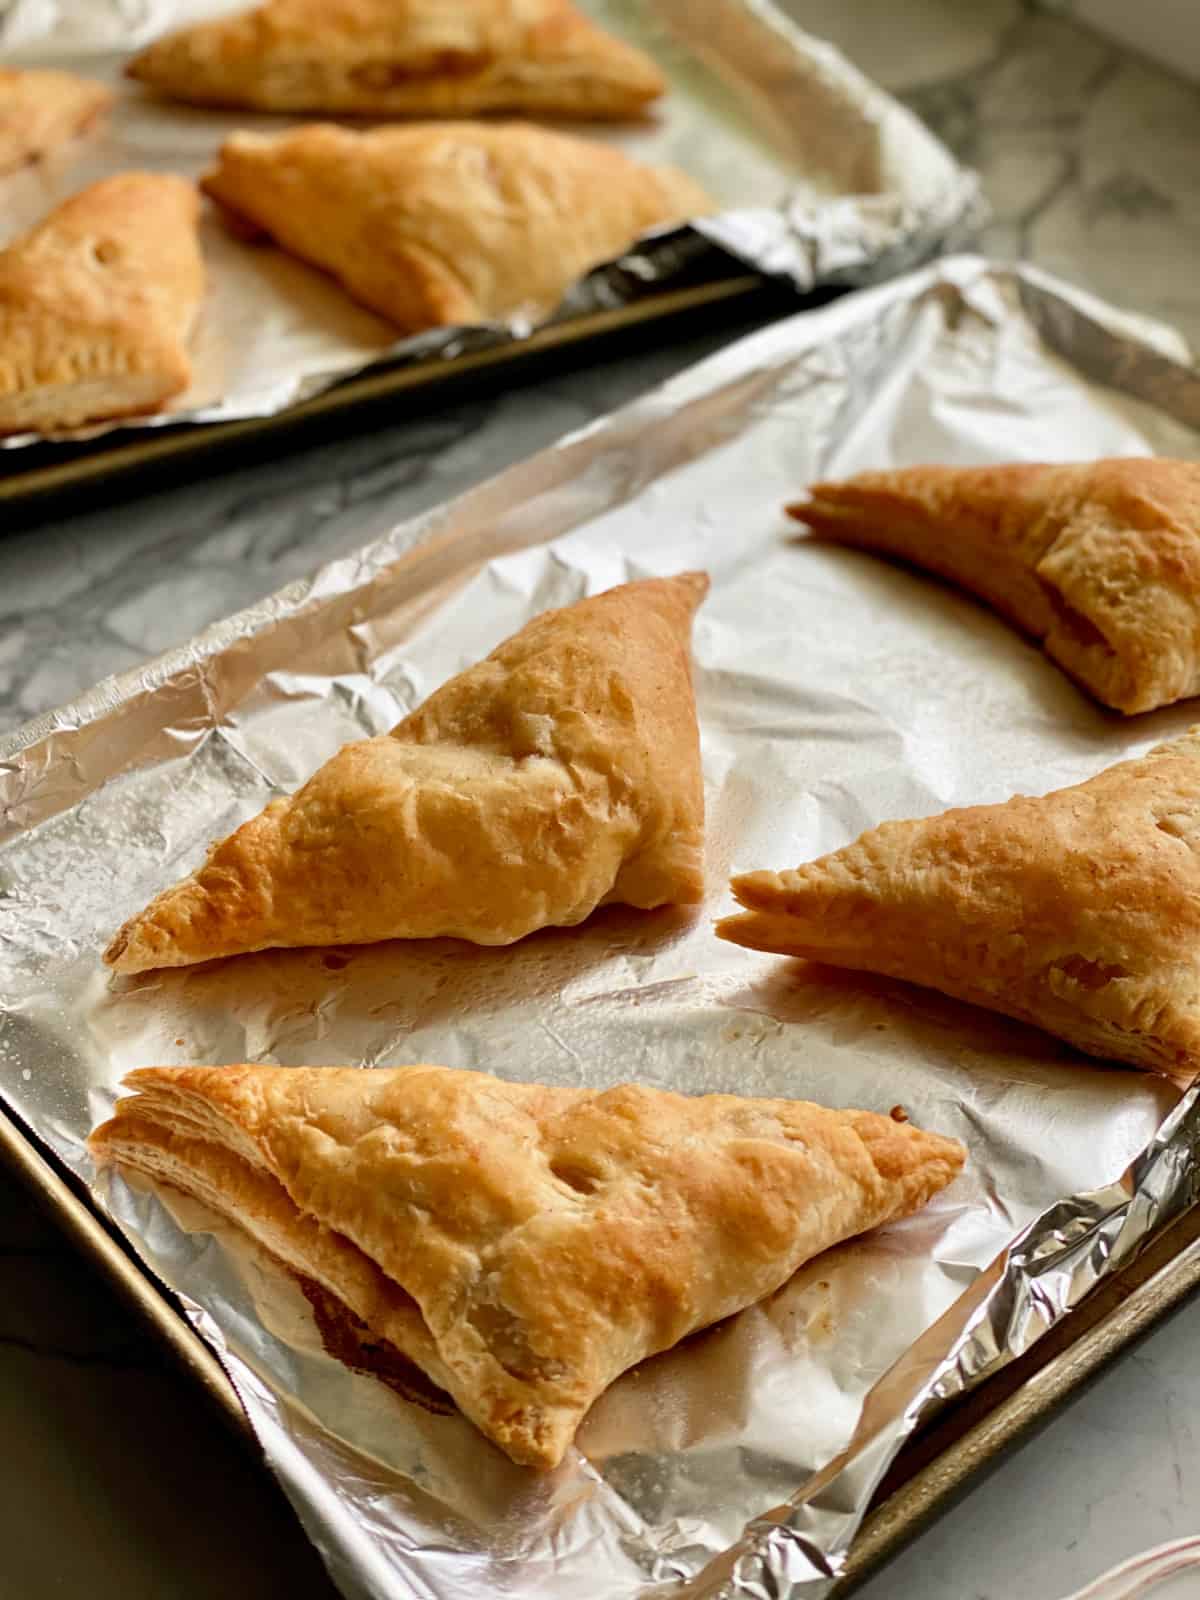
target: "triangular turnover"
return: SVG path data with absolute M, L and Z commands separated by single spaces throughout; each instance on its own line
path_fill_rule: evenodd
M 190 103 L 293 113 L 358 115 L 375 117 L 471 115 L 489 111 L 532 112 L 566 118 L 619 118 L 639 116 L 667 87 L 656 65 L 642 51 L 601 29 L 567 0 L 266 0 L 266 4 L 169 33 L 135 56 L 127 73 L 160 93 Z
M 690 654 L 691 617 L 708 590 L 707 576 L 691 572 L 669 579 L 643 579 L 535 618 L 484 660 L 446 683 L 388 734 L 341 748 L 293 797 L 274 801 L 211 851 L 203 866 L 124 925 L 104 956 L 119 973 L 182 965 L 271 947 L 367 943 L 386 939 L 454 936 L 487 945 L 506 945 L 541 927 L 577 925 L 601 904 L 617 902 L 644 909 L 697 902 L 703 894 L 704 800 Z
M 788 511 L 822 537 L 888 554 L 926 568 L 974 592 L 1040 644 L 1049 656 L 1100 702 L 1131 715 L 1200 693 L 1200 463 L 1140 457 L 1065 464 L 1012 464 L 982 467 L 925 466 L 862 473 L 845 481 L 820 483 Z
M 197 237 L 198 196 L 194 184 L 173 175 L 129 172 L 94 183 L 63 202 L 40 223 L 0 253 L 0 432 L 74 427 L 90 420 L 152 412 L 186 387 L 192 374 L 186 343 L 204 291 L 204 270 Z
M 223 1212 L 446 1390 L 475 1425 L 519 1463 L 548 1469 L 560 1461 L 590 1405 L 628 1367 L 775 1291 L 808 1259 L 842 1240 L 916 1210 L 954 1178 L 965 1156 L 959 1143 L 878 1114 L 785 1101 L 714 1095 L 693 1098 L 633 1084 L 601 1091 L 506 1082 L 482 1073 L 427 1066 L 375 1069 L 239 1067 L 150 1068 L 129 1075 L 130 1095 L 89 1141 L 93 1156 L 169 1183 Z
M 68 72 L 48 69 L 0 67 L 0 175 L 46 157 L 91 126 L 111 104 L 114 95 L 103 83 Z
M 957 809 L 925 819 L 885 822 L 838 851 L 787 872 L 750 872 L 733 880 L 734 894 L 745 910 L 717 923 L 720 937 L 748 947 L 901 978 L 1040 1026 L 1089 1054 L 1154 1070 L 1186 1085 L 1200 1069 L 1200 728 L 1139 758 L 1119 763 L 1083 783 L 1039 797 L 1018 796 L 1000 804 Z
M 642 234 L 712 210 L 712 200 L 681 170 L 641 163 L 611 145 L 528 124 L 448 121 L 356 131 L 328 124 L 309 124 L 278 134 L 237 132 L 222 143 L 217 166 L 200 185 L 234 219 L 239 232 L 258 232 L 305 262 L 332 275 L 352 297 L 409 334 L 432 327 L 545 318 L 586 271 L 625 252 Z

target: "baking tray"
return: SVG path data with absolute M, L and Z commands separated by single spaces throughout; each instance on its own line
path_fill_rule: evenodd
M 1129 1349 L 1200 1287 L 1200 1203 L 1193 1205 L 1135 1259 L 1104 1282 L 1027 1353 L 942 1412 L 928 1428 L 909 1439 L 892 1464 L 851 1547 L 842 1575 L 830 1592 L 830 1600 L 845 1600 L 873 1573 L 912 1541 L 925 1526 L 950 1509 L 977 1479 L 1041 1427 L 1116 1358 Z M 219 1362 L 187 1322 L 168 1291 L 151 1277 L 120 1236 L 88 1201 L 71 1173 L 6 1109 L 0 1108 L 0 1157 L 27 1182 L 51 1216 L 201 1386 L 221 1417 L 257 1455 L 261 1453 L 244 1409 Z
M 829 470 L 847 438 L 875 458 L 928 447 L 929 428 L 949 428 L 969 455 L 987 428 L 992 452 L 1045 450 L 1047 416 L 1082 453 L 1120 453 L 1130 443 L 1169 454 L 1197 454 L 1200 379 L 1185 363 L 1187 351 L 1169 330 L 1138 323 L 1031 269 L 997 269 L 963 257 L 760 333 L 379 543 L 225 622 L 163 660 L 99 687 L 66 712 L 51 713 L 6 740 L 8 819 L 18 837 L 37 823 L 71 812 L 76 799 L 95 794 L 80 831 L 45 835 L 46 856 L 12 857 L 3 881 L 0 928 L 31 980 L 23 990 L 15 966 L 7 1014 L 25 1010 L 25 1035 L 19 1027 L 3 1039 L 5 1097 L 58 1150 L 71 1171 L 83 1174 L 81 1096 L 91 1084 L 103 1100 L 111 1097 L 113 1070 L 146 1059 L 170 1059 L 144 1047 L 133 1014 L 127 1016 L 132 1031 L 85 1026 L 73 1037 L 73 1018 L 89 1015 L 87 998 L 101 981 L 95 966 L 96 928 L 111 916 L 120 872 L 120 895 L 135 893 L 135 878 L 178 847 L 192 823 L 211 833 L 212 800 L 228 798 L 229 775 L 220 761 L 180 811 L 183 791 L 172 778 L 161 787 L 171 826 L 159 834 L 154 812 L 128 803 L 128 790 L 113 790 L 104 802 L 98 780 L 194 742 L 268 677 L 287 717 L 288 772 L 312 766 L 294 712 L 330 701 L 337 718 L 344 716 L 343 691 L 351 688 L 355 713 L 394 721 L 394 698 L 377 702 L 362 681 L 364 643 L 373 659 L 391 641 L 407 640 L 414 617 L 430 622 L 430 597 L 441 598 L 474 573 L 490 602 L 454 605 L 424 637 L 451 654 L 414 669 L 444 675 L 461 651 L 479 652 L 455 633 L 452 617 L 503 631 L 503 617 L 548 602 L 539 584 L 552 569 L 557 581 L 574 582 L 581 560 L 593 585 L 614 581 L 613 565 L 625 562 L 645 537 L 646 523 L 604 515 L 630 502 L 659 534 L 664 526 L 660 480 L 670 476 L 675 540 L 696 540 L 686 553 L 714 565 L 716 604 L 749 552 L 770 550 L 786 565 L 795 561 L 776 519 L 785 493 L 819 467 Z M 1121 1142 L 1122 1164 L 1133 1159 L 1164 1113 L 1149 1078 L 1048 1060 L 1052 1042 L 1039 1035 L 1024 1045 L 983 1040 L 982 1050 L 1032 1050 L 1075 1108 L 1099 1107 L 1096 1122 L 1079 1122 L 1088 1158 L 1079 1168 L 1058 1159 L 1072 1142 L 1031 1101 L 1035 1119 L 994 1124 L 986 1139 L 1003 1138 L 1038 1170 L 1038 1140 L 1054 1139 L 1045 1199 L 1028 1216 L 1039 1255 L 1011 1254 L 1007 1266 L 982 1246 L 949 1259 L 985 1269 L 983 1299 L 967 1295 L 975 1334 L 937 1371 L 937 1395 L 956 1395 L 976 1375 L 992 1371 L 998 1337 L 1002 1372 L 964 1401 L 938 1411 L 934 1425 L 893 1464 L 842 1581 L 843 1590 L 966 1482 L 974 1471 L 1071 1390 L 1197 1280 L 1195 1191 L 1182 1153 L 1194 1150 L 1199 1121 L 1196 1094 L 1154 1146 L 1167 1157 L 1114 1183 L 1103 1151 L 1114 1126 L 1137 1132 L 1137 1143 Z M 981 652 L 977 661 L 999 728 L 1006 724 L 1005 707 L 1039 717 L 1040 736 L 1016 718 L 1020 740 L 1033 741 L 1031 753 L 1007 751 L 1021 771 L 989 761 L 986 772 L 947 767 L 949 795 L 923 790 L 923 804 L 956 797 L 955 783 L 969 782 L 973 798 L 993 798 L 996 782 L 1046 786 L 1046 764 L 1065 782 L 1123 754 L 1112 746 L 1167 736 L 1190 715 L 1185 707 L 1159 714 L 1153 727 L 1113 723 L 1082 700 L 1038 654 L 1003 630 L 988 642 L 987 627 L 973 609 L 969 629 L 959 614 L 967 602 L 903 587 L 916 581 L 866 563 L 854 572 L 840 571 L 846 596 L 875 585 L 871 638 L 898 676 L 866 662 L 860 683 L 830 654 L 827 664 L 840 688 L 839 705 L 855 706 L 869 683 L 889 695 L 894 686 L 908 707 L 904 686 L 911 678 L 911 650 L 936 651 L 931 617 L 955 628 L 961 657 L 966 638 Z M 229 1388 L 170 1305 L 151 1285 L 155 1271 L 173 1283 L 172 1265 L 150 1251 L 151 1268 L 134 1267 L 27 1128 L 12 1129 L 2 1141 L 111 1270 L 119 1272 L 174 1347 L 228 1409 Z M 704 671 L 714 673 L 710 695 L 731 658 L 752 680 L 769 672 L 783 645 L 777 637 L 766 654 L 753 657 L 757 635 L 730 624 L 746 614 L 735 608 L 705 641 Z M 803 630 L 802 679 L 807 684 L 840 628 Z M 723 726 L 741 726 L 747 709 L 711 699 L 707 726 L 715 754 Z M 1075 1307 L 1030 1349 L 1040 1323 L 1012 1310 L 1047 1304 Z M 837 1055 L 843 1070 L 891 1070 L 859 1033 L 860 1049 Z M 918 1088 L 926 1048 L 939 1049 L 908 1034 L 906 1094 Z M 225 1027 L 236 1011 L 236 1001 L 217 987 L 209 995 L 209 1012 Z M 285 988 L 270 990 L 271 1014 L 287 1027 L 297 1018 Z M 1107 1187 L 1087 1194 L 1079 1182 L 1061 1188 L 1061 1174 L 1103 1169 L 1096 1176 Z M 151 997 L 155 1029 L 172 1021 L 169 987 Z M 597 1071 L 636 1073 L 632 1057 L 596 1055 Z M 683 1012 L 702 1024 L 705 1008 L 689 1001 L 671 1023 L 672 1037 L 685 1039 Z M 419 951 L 385 958 L 393 963 L 386 975 L 393 1001 L 401 965 L 424 958 Z M 897 398 L 911 393 L 904 383 L 882 386 L 885 375 L 917 374 L 911 411 Z M 866 1507 L 878 1478 L 860 1473 L 854 1513 Z M 321 1010 L 321 1038 L 335 1046 L 336 1004 Z M 667 1035 L 651 1026 L 643 1035 L 662 1067 Z M 816 554 L 798 590 L 820 598 Z M 870 804 L 906 806 L 911 791 L 882 791 Z M 924 1382 L 929 1351 L 918 1354 L 905 1380 Z M 246 1059 L 240 1036 L 223 1044 L 221 1059 Z M 944 720 L 930 679 L 922 711 Z M 257 1391 L 241 1390 L 262 1437 Z M 725 1065 L 742 1075 L 747 1058 L 735 1045 Z M 639 995 L 674 986 L 649 982 L 652 972 L 642 970 Z M 775 569 L 782 597 L 799 573 Z M 805 748 L 817 748 L 811 720 L 800 720 Z M 853 1345 L 852 1371 L 875 1374 Z M 908 1390 L 887 1389 L 884 1404 L 893 1406 Z M 934 1260 L 924 1247 L 906 1253 L 910 1261 Z M 889 1094 L 895 1081 L 889 1074 L 871 1092 Z M 953 1099 L 942 1096 L 940 1119 L 953 1115 Z M 762 1443 L 780 1430 L 773 1410 Z M 972 1031 L 984 1028 L 985 1013 L 970 1013 Z M 1078 380 L 1086 372 L 1102 386 L 1094 392 Z M 980 1129 L 989 1127 L 987 1105 L 976 1110 Z M 1007 656 L 1007 671 L 993 672 L 996 653 Z M 855 732 L 852 747 L 870 739 L 870 727 Z M 903 771 L 893 744 L 887 770 Z M 1017 1226 L 1006 1209 L 1003 1242 Z M 805 1046 L 819 1053 L 816 1030 L 809 1030 Z M 696 1062 L 687 1056 L 689 1084 L 695 1082 Z M 1083 1292 L 1100 1278 L 1101 1288 L 1086 1301 Z M 963 1095 L 971 1098 L 975 1077 L 968 1073 Z M 789 633 L 795 591 L 786 600 Z M 69 884 L 70 900 L 59 900 L 58 887 Z M 179 1283 L 182 1296 L 193 1295 L 189 1281 Z M 908 722 L 879 726 L 901 733 Z M 681 548 L 673 545 L 670 564 L 678 564 Z M 1170 1184 L 1158 1181 L 1173 1171 L 1181 1176 Z M 744 1038 L 740 1021 L 727 1035 Z M 1024 1190 L 1003 1190 L 1010 1203 Z M 802 1063 L 789 1061 L 788 1071 L 801 1072 Z
M 715 216 L 649 236 L 575 286 L 551 322 L 531 332 L 526 322 L 438 331 L 393 343 L 395 330 L 358 308 L 324 275 L 269 251 L 266 260 L 293 274 L 281 287 L 206 213 L 200 226 L 210 270 L 208 298 L 193 343 L 193 384 L 163 415 L 93 426 L 47 442 L 26 434 L 0 440 L 0 512 L 8 519 L 91 489 L 107 494 L 163 472 L 200 471 L 217 459 L 293 447 L 318 425 L 328 431 L 403 413 L 433 389 L 526 381 L 548 362 L 613 354 L 636 332 L 663 339 L 699 319 L 795 308 L 830 292 L 880 280 L 928 258 L 980 220 L 978 183 L 913 116 L 828 46 L 794 26 L 769 0 L 711 0 L 701 9 L 680 0 L 579 0 L 600 22 L 657 56 L 673 88 L 660 109 L 645 121 L 575 128 L 649 162 L 678 161 L 699 177 L 718 202 Z M 121 77 L 122 62 L 150 38 L 222 6 L 222 0 L 77 0 L 69 9 L 15 0 L 0 9 L 0 63 L 65 67 L 106 80 L 118 95 L 110 117 L 62 156 L 4 178 L 0 243 L 82 185 L 132 166 L 200 176 L 222 139 L 237 127 L 278 129 L 296 119 L 176 107 L 132 87 Z

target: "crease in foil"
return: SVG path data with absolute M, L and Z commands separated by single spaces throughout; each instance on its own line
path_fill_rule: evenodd
M 1087 1062 L 1035 1030 L 900 984 L 768 958 L 713 939 L 732 870 L 794 864 L 841 844 L 874 822 L 1070 784 L 1185 729 L 1196 713 L 1186 705 L 1121 722 L 1089 703 L 1043 655 L 963 594 L 882 561 L 799 536 L 780 508 L 814 479 L 872 466 L 1148 453 L 1196 457 L 1200 383 L 1177 334 L 1120 314 L 1042 273 L 957 257 L 762 330 L 612 416 L 208 631 L 190 644 L 41 718 L 0 745 L 0 1094 L 86 1183 L 224 1362 L 268 1459 L 346 1596 L 624 1600 L 820 1600 L 834 1583 L 874 1489 L 905 1438 L 940 1405 L 1022 1351 L 1195 1198 L 1198 1100 L 1144 1074 Z M 825 1253 L 765 1302 L 628 1373 L 596 1404 L 562 1470 L 543 1477 L 516 1469 L 453 1411 L 418 1403 L 327 1356 L 300 1287 L 201 1207 L 116 1177 L 98 1186 L 83 1145 L 132 1066 L 192 1061 L 379 1066 L 424 1059 L 543 1081 L 600 1087 L 630 1078 L 687 1091 L 779 1095 L 907 1113 L 969 1145 L 965 1174 L 918 1216 Z M 381 730 L 539 611 L 636 576 L 698 566 L 714 578 L 693 639 L 708 813 L 708 897 L 700 914 L 605 909 L 576 930 L 548 930 L 501 951 L 441 941 L 287 952 L 110 982 L 97 956 L 115 925 L 201 858 L 207 843 L 300 782 L 345 740 Z
M 764 0 L 579 0 L 586 12 L 656 56 L 672 85 L 661 106 L 641 124 L 563 125 L 568 130 L 617 144 L 637 159 L 681 165 L 704 184 L 721 209 L 715 216 L 645 237 L 619 261 L 595 271 L 573 289 L 552 321 L 617 308 L 669 288 L 730 276 L 731 264 L 791 281 L 799 291 L 873 283 L 928 258 L 979 223 L 983 213 L 978 182 L 915 117 L 856 70 L 833 47 L 802 32 Z M 45 436 L 29 433 L 0 438 L 5 450 L 164 426 L 272 416 L 377 363 L 444 360 L 527 337 L 536 324 L 524 315 L 502 325 L 434 330 L 397 341 L 393 326 L 355 303 L 324 275 L 282 252 L 237 241 L 207 206 L 200 227 L 210 286 L 192 342 L 193 380 L 189 390 L 156 415 Z M 219 142 L 237 127 L 272 131 L 299 119 L 195 109 L 156 99 L 121 76 L 128 55 L 169 29 L 243 6 L 206 0 L 13 0 L 0 14 L 0 64 L 55 66 L 103 79 L 119 93 L 118 106 L 98 128 L 45 162 L 0 178 L 0 247 L 86 183 L 129 168 L 174 171 L 196 178 L 211 168 Z

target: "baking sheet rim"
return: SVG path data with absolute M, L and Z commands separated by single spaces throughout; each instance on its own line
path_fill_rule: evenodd
M 646 323 L 664 323 L 676 316 L 720 305 L 746 304 L 779 288 L 773 280 L 731 261 L 731 274 L 696 285 L 662 291 L 618 307 L 601 309 L 539 328 L 525 340 L 497 344 L 449 358 L 437 356 L 390 366 L 368 368 L 276 413 L 212 423 L 187 423 L 153 431 L 148 438 L 132 430 L 123 442 L 111 443 L 63 461 L 0 474 L 0 510 L 66 491 L 78 491 L 116 474 L 125 477 L 177 458 L 201 457 L 229 444 L 270 440 L 322 417 L 337 416 L 408 391 L 427 392 L 463 377 L 497 368 L 515 368 L 544 354 L 578 345 L 593 345 L 603 359 L 603 338 Z M 804 310 L 803 296 L 796 296 L 794 311 Z M 102 438 L 123 439 L 122 429 Z

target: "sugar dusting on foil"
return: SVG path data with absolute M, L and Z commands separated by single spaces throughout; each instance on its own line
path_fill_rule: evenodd
M 679 164 L 702 183 L 722 210 L 694 227 L 661 231 L 575 287 L 559 314 L 565 318 L 623 304 L 700 277 L 728 276 L 730 256 L 751 269 L 788 278 L 800 289 L 871 282 L 926 259 L 981 216 L 978 183 L 913 116 L 821 41 L 811 38 L 759 0 L 579 0 L 598 21 L 650 51 L 666 71 L 672 91 L 643 123 L 570 126 L 567 131 L 617 144 L 638 160 Z M 380 361 L 444 359 L 529 336 L 528 315 L 499 326 L 434 331 L 398 342 L 392 326 L 355 303 L 324 275 L 279 251 L 240 242 L 207 207 L 200 227 L 210 286 L 193 341 L 194 382 L 165 412 L 133 422 L 95 425 L 58 438 L 83 439 L 174 424 L 271 416 Z M 173 27 L 240 6 L 215 0 L 75 0 L 67 7 L 36 0 L 12 0 L 0 13 L 0 62 L 71 69 L 108 82 L 120 96 L 114 113 L 51 160 L 0 178 L 0 245 L 41 218 L 48 208 L 87 183 L 131 167 L 199 176 L 211 169 L 219 142 L 234 129 L 277 130 L 286 119 L 178 106 L 156 98 L 121 76 L 128 53 Z M 14 450 L 39 442 L 38 434 L 0 438 L 0 448 Z
M 1141 453 L 1196 454 L 1197 381 L 1168 330 L 1146 330 L 1042 275 L 959 258 L 761 331 L 614 416 L 228 622 L 160 662 L 107 684 L 6 741 L 0 775 L 7 841 L 0 855 L 0 1092 L 89 1185 L 95 1181 L 82 1142 L 128 1068 L 154 1061 L 396 1064 L 421 1058 L 550 1082 L 602 1086 L 633 1078 L 678 1089 L 784 1095 L 892 1111 L 967 1141 L 964 1176 L 917 1217 L 827 1253 L 763 1304 L 629 1373 L 596 1405 L 563 1469 L 544 1478 L 514 1468 L 457 1414 L 435 1414 L 326 1356 L 298 1288 L 201 1212 L 115 1179 L 99 1198 L 221 1356 L 276 1472 L 346 1595 L 467 1597 L 823 1596 L 882 1473 L 919 1418 L 1030 1343 L 1192 1198 L 1199 1112 L 1164 1082 L 1082 1060 L 1038 1032 L 902 985 L 780 961 L 716 941 L 730 871 L 793 864 L 841 844 L 873 822 L 1072 783 L 1189 725 L 1188 706 L 1122 722 L 1093 706 L 1037 651 L 965 596 L 865 555 L 800 538 L 780 508 L 817 476 L 928 459 L 968 462 Z M 115 924 L 200 858 L 207 843 L 311 771 L 345 739 L 378 729 L 538 612 L 629 578 L 698 566 L 714 578 L 694 634 L 708 811 L 709 898 L 700 912 L 604 910 L 576 931 L 547 931 L 499 952 L 448 941 L 290 952 L 110 981 L 97 959 Z

